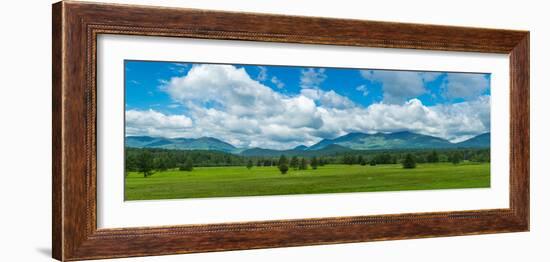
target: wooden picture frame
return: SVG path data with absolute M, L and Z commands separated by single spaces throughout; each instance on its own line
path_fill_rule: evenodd
M 529 231 L 529 32 L 491 29 L 304 17 L 211 11 L 187 9 L 105 4 L 66 1 L 53 4 L 53 77 L 52 84 L 53 116 L 52 120 L 53 132 L 53 196 L 53 257 L 61 261 L 248 249 L 433 237 Z M 493 53 L 509 54 L 510 61 L 510 207 L 505 209 L 364 216 L 287 220 L 259 222 L 189 225 L 137 228 L 97 229 L 96 146 L 96 43 L 98 34 L 138 35 L 314 44 Z

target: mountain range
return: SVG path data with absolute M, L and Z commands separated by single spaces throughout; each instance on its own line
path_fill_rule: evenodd
M 316 155 L 320 156 L 355 150 L 386 150 L 409 149 L 441 149 L 464 148 L 490 148 L 490 133 L 485 133 L 474 137 L 459 143 L 453 143 L 441 138 L 404 131 L 386 134 L 382 133 L 370 134 L 354 132 L 332 139 L 324 139 L 317 143 L 309 147 L 302 145 L 286 150 L 279 150 L 259 148 L 238 148 L 228 143 L 218 139 L 210 137 L 190 138 L 170 138 L 143 136 L 127 136 L 125 140 L 126 147 L 141 148 L 154 148 L 188 150 L 212 150 L 235 154 L 239 154 L 245 156 L 278 156 L 282 154 L 291 156 L 295 155 L 310 156 Z
M 168 149 L 191 150 L 211 150 L 232 153 L 237 153 L 241 150 L 228 143 L 212 137 L 188 138 L 167 138 L 161 137 L 139 136 L 129 136 L 125 138 L 126 147 L 141 148 L 157 148 Z

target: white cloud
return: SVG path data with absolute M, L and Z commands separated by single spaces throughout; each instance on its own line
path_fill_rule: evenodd
M 278 114 L 277 109 L 272 107 L 281 100 L 282 96 L 255 80 L 251 79 L 243 68 L 238 68 L 228 65 L 213 65 L 203 64 L 193 66 L 186 76 L 171 78 L 163 88 L 175 100 L 187 105 L 189 107 L 205 107 L 222 108 L 229 113 L 240 116 L 252 116 L 259 113 L 272 114 Z
M 171 78 L 162 88 L 176 101 L 184 105 L 195 122 L 197 131 L 204 136 L 213 136 L 227 141 L 231 140 L 240 141 L 242 146 L 249 146 L 255 143 L 265 145 L 275 143 L 268 140 L 271 135 L 270 128 L 285 126 L 292 129 L 305 128 L 313 129 L 322 126 L 322 121 L 317 111 L 317 107 L 314 100 L 305 96 L 285 96 L 251 78 L 244 69 L 226 65 L 194 65 L 186 76 Z M 297 132 L 301 137 L 295 137 L 295 143 L 302 142 L 306 134 Z M 274 139 L 282 139 L 282 137 L 274 137 Z
M 182 63 L 176 62 L 171 64 L 175 66 L 182 67 L 186 68 L 190 65 L 186 63 Z
M 402 105 L 392 105 L 380 103 L 372 105 L 365 110 L 365 117 L 370 120 L 367 125 L 362 127 L 371 130 L 375 130 L 381 132 L 392 132 L 398 130 L 406 130 L 418 133 L 445 138 L 455 142 L 486 132 L 490 131 L 490 102 L 489 97 L 480 97 L 479 99 L 467 102 L 452 104 L 441 104 L 436 106 L 428 107 L 422 104 L 420 100 L 416 99 L 411 100 Z
M 356 90 L 362 93 L 364 97 L 365 96 L 368 96 L 369 92 L 367 87 L 365 86 L 367 85 L 360 85 L 356 87 Z
M 279 89 L 280 89 L 284 88 L 285 84 L 275 76 L 274 76 L 271 78 L 271 82 Z
M 172 78 L 164 83 L 162 89 L 170 95 L 174 102 L 182 105 L 182 115 L 168 116 L 152 110 L 146 111 L 127 110 L 128 132 L 134 134 L 139 133 L 152 135 L 156 134 L 173 137 L 190 137 L 211 136 L 221 139 L 239 147 L 257 147 L 287 149 L 302 144 L 311 145 L 324 138 L 333 138 L 351 132 L 391 132 L 404 130 L 441 137 L 457 141 L 488 131 L 490 127 L 489 102 L 488 96 L 461 103 L 432 106 L 425 106 L 417 99 L 411 99 L 402 104 L 378 103 L 365 108 L 332 90 L 327 91 L 317 88 L 318 83 L 310 88 L 302 88 L 299 94 L 287 95 L 279 93 L 251 78 L 244 69 L 228 65 L 194 65 L 185 76 Z M 309 75 L 322 74 L 322 70 L 314 70 L 316 74 Z
M 348 98 L 339 94 L 332 90 L 326 91 L 319 89 L 309 88 L 305 88 L 300 90 L 301 95 L 309 98 L 317 102 L 320 106 L 328 108 L 340 108 L 338 109 L 346 108 L 350 108 L 356 105 Z
M 325 81 L 327 77 L 325 73 L 325 69 L 322 68 L 318 69 L 313 68 L 309 68 L 301 71 L 300 86 L 303 88 L 317 88 Z
M 489 79 L 483 74 L 461 73 L 459 74 L 448 74 L 445 83 L 445 88 L 444 95 L 448 98 L 456 98 L 471 99 L 477 97 L 484 92 L 489 89 Z
M 416 72 L 420 74 L 424 82 L 430 82 L 435 80 L 444 74 L 440 72 Z
M 325 107 L 341 109 L 353 107 L 354 103 L 349 99 L 336 93 L 335 91 L 331 90 L 327 92 L 323 91 L 320 97 L 320 104 Z
M 441 75 L 441 73 L 431 72 L 400 71 L 378 70 L 361 70 L 360 73 L 362 77 L 372 82 L 377 82 L 382 85 L 383 93 L 383 102 L 390 104 L 401 104 L 410 99 L 415 98 L 429 91 L 425 87 L 425 83 L 432 81 Z
M 166 115 L 151 109 L 145 111 L 135 110 L 128 110 L 125 112 L 126 124 L 126 130 L 129 135 L 156 135 L 167 136 L 179 130 L 184 130 L 192 127 L 193 123 L 192 119 L 184 115 Z
M 383 102 L 390 104 L 401 104 L 408 100 L 423 95 L 429 91 L 425 88 L 427 83 L 431 82 L 443 76 L 442 93 L 444 97 L 449 99 L 460 98 L 467 100 L 475 99 L 489 89 L 489 79 L 485 77 L 485 74 L 467 73 L 451 73 L 429 72 L 399 71 L 379 70 L 361 70 L 360 73 L 364 78 L 372 82 L 376 82 L 382 84 L 383 94 Z
M 264 66 L 258 66 L 259 71 L 260 70 L 258 74 L 256 79 L 261 82 L 262 82 L 266 80 L 268 76 L 267 72 L 267 68 Z
M 186 69 L 187 69 L 189 65 L 185 63 L 171 63 L 172 66 L 169 67 L 169 69 L 179 74 L 180 74 L 184 73 Z

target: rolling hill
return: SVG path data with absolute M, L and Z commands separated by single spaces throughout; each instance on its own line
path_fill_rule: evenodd
M 230 153 L 237 153 L 241 150 L 228 143 L 212 137 L 188 138 L 164 138 L 160 137 L 138 136 L 128 136 L 125 141 L 126 143 L 126 147 L 143 148 L 156 148 L 167 149 L 190 150 L 212 150 Z

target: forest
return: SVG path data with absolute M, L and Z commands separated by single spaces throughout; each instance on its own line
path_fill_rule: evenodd
M 330 164 L 336 164 L 372 166 L 384 164 L 397 164 L 402 163 L 404 168 L 414 168 L 417 163 L 428 163 L 449 162 L 455 164 L 465 161 L 483 163 L 490 162 L 490 149 L 463 149 L 441 150 L 402 150 L 380 151 L 369 151 L 351 150 L 347 152 L 335 153 L 331 155 L 305 157 L 293 156 L 266 157 L 244 156 L 219 151 L 205 150 L 181 150 L 138 148 L 126 148 L 125 153 L 126 160 L 125 162 L 126 172 L 141 172 L 146 177 L 157 171 L 165 171 L 169 169 L 178 169 L 182 171 L 192 171 L 194 167 L 208 167 L 241 166 L 248 168 L 277 166 L 283 175 L 289 169 L 305 169 L 310 168 L 315 169 L 319 166 Z

